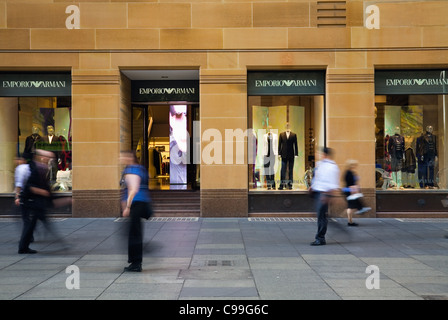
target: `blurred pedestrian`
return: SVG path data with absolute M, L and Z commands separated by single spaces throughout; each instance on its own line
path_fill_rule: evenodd
M 326 243 L 325 234 L 326 236 L 328 222 L 327 215 L 329 204 L 331 200 L 336 194 L 337 190 L 339 190 L 339 177 L 340 173 L 337 164 L 332 160 L 333 152 L 331 148 L 323 147 L 321 155 L 322 159 L 316 163 L 316 167 L 314 171 L 314 176 L 312 180 L 311 187 L 316 206 L 317 220 L 318 227 L 314 242 L 311 243 L 312 246 L 316 246 L 325 245 Z
M 123 217 L 128 217 L 128 260 L 129 266 L 124 268 L 124 271 L 138 272 L 142 272 L 143 246 L 143 241 L 142 218 L 148 219 L 152 214 L 151 200 L 148 187 L 149 177 L 146 168 L 138 163 L 138 159 L 133 151 L 122 151 L 120 157 L 121 164 L 125 165 L 122 176 L 122 180 L 124 187 L 122 201 L 122 211 Z
M 52 152 L 38 149 L 29 164 L 30 171 L 30 175 L 27 182 L 24 187 L 21 198 L 25 207 L 31 218 L 30 222 L 28 224 L 24 224 L 20 241 L 18 253 L 23 254 L 27 253 L 30 254 L 36 253 L 37 251 L 29 248 L 37 221 L 40 220 L 48 231 L 54 235 L 55 235 L 48 222 L 46 217 L 48 208 L 51 204 L 51 191 L 49 182 L 47 177 L 48 171 L 48 162 L 55 157 Z
M 19 210 L 21 215 L 24 228 L 27 228 L 31 221 L 29 213 L 26 206 L 23 205 L 23 191 L 27 181 L 30 175 L 30 169 L 29 165 L 24 157 L 20 157 L 15 158 L 16 167 L 15 170 L 15 199 L 14 204 Z M 31 242 L 34 240 L 32 235 Z
M 353 222 L 353 213 L 358 214 L 362 214 L 371 210 L 371 207 L 365 207 L 363 203 L 363 195 L 361 192 L 359 181 L 360 180 L 356 170 L 358 166 L 358 162 L 355 160 L 347 160 L 346 167 L 344 175 L 344 180 L 345 186 L 342 190 L 346 196 L 347 204 L 347 208 L 348 226 L 358 226 L 358 224 Z

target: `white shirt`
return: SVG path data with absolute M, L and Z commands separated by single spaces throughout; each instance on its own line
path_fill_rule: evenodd
M 15 186 L 16 188 L 19 187 L 23 189 L 23 188 L 31 173 L 30 169 L 28 164 L 20 164 L 22 165 L 18 165 L 15 170 Z
M 275 156 L 279 155 L 278 154 L 278 137 L 276 133 L 271 132 L 272 137 L 273 136 L 272 140 L 272 144 L 271 149 L 272 147 Z M 268 152 L 268 133 L 265 133 L 263 137 L 263 155 L 266 156 L 267 156 Z
M 312 180 L 311 188 L 316 191 L 323 192 L 327 192 L 334 189 L 338 189 L 340 187 L 339 182 L 339 176 L 340 172 L 338 167 L 334 161 L 328 159 L 324 159 L 324 160 L 317 162 L 316 167 L 314 171 L 314 177 Z

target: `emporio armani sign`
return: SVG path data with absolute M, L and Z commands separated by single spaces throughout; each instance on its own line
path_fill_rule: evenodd
M 293 86 L 291 87 L 317 86 L 317 80 L 256 80 L 255 83 L 255 87 L 282 87 L 286 86 L 289 87 Z
M 448 85 L 447 70 L 435 69 L 430 69 L 426 70 L 379 70 L 375 71 L 375 93 L 378 94 L 446 94 L 448 91 Z
M 67 85 L 66 81 L 2 81 L 2 87 L 5 88 L 65 88 Z
M 71 90 L 72 82 L 70 73 L 35 73 L 17 72 L 15 73 L 0 73 L 0 96 L 45 96 L 71 96 Z
M 195 88 L 190 88 L 186 87 L 184 88 L 139 88 L 139 94 L 150 94 L 159 95 L 174 94 L 178 95 L 179 94 L 195 94 Z
M 385 80 L 386 82 L 386 86 L 439 86 L 448 85 L 448 80 L 446 77 L 446 71 L 444 70 L 440 72 L 440 74 L 439 78 L 407 78 L 401 79 L 397 78 L 391 79 L 390 78 Z
M 199 102 L 199 80 L 133 80 L 131 84 L 131 97 L 133 102 L 159 102 L 178 101 Z
M 249 71 L 247 75 L 248 95 L 300 95 L 325 94 L 325 70 L 298 70 L 296 71 Z

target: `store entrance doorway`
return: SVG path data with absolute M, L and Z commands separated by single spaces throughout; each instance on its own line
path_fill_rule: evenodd
M 196 190 L 200 188 L 199 165 L 194 163 L 191 149 L 193 136 L 192 131 L 194 122 L 199 120 L 199 105 L 195 104 L 181 103 L 159 104 L 152 103 L 145 105 L 132 105 L 132 149 L 136 151 L 139 162 L 147 168 L 150 176 L 149 190 Z
M 130 134 L 130 146 L 136 153 L 141 164 L 147 168 L 150 176 L 149 188 L 153 204 L 154 213 L 156 217 L 200 217 L 200 164 L 196 164 L 193 160 L 194 148 L 200 146 L 197 141 L 193 141 L 193 127 L 197 130 L 200 119 L 199 90 L 199 70 L 167 70 L 122 70 L 122 74 L 130 81 L 124 81 L 131 86 L 123 89 L 130 90 L 129 108 L 131 119 Z

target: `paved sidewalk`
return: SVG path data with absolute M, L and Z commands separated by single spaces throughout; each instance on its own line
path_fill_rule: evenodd
M 359 227 L 347 227 L 345 219 L 330 219 L 326 246 L 310 247 L 317 227 L 315 219 L 309 218 L 248 219 L 228 218 L 157 218 L 144 222 L 145 238 L 143 273 L 123 273 L 123 267 L 127 265 L 125 223 L 123 219 L 101 218 L 55 218 L 52 223 L 67 245 L 46 238 L 43 228 L 39 225 L 32 248 L 39 251 L 35 255 L 17 254 L 17 246 L 22 223 L 18 219 L 0 218 L 0 300 L 70 299 L 126 300 L 130 299 L 195 300 L 210 299 L 281 300 L 400 299 L 404 300 L 425 299 L 448 299 L 448 239 L 443 237 L 448 234 L 448 219 L 356 219 Z M 72 265 L 79 267 L 79 289 L 67 289 L 66 285 L 76 285 L 76 273 L 66 273 L 66 268 Z M 369 265 L 378 266 L 379 273 L 365 273 Z M 371 285 L 379 283 L 379 289 L 367 289 L 366 282 Z

